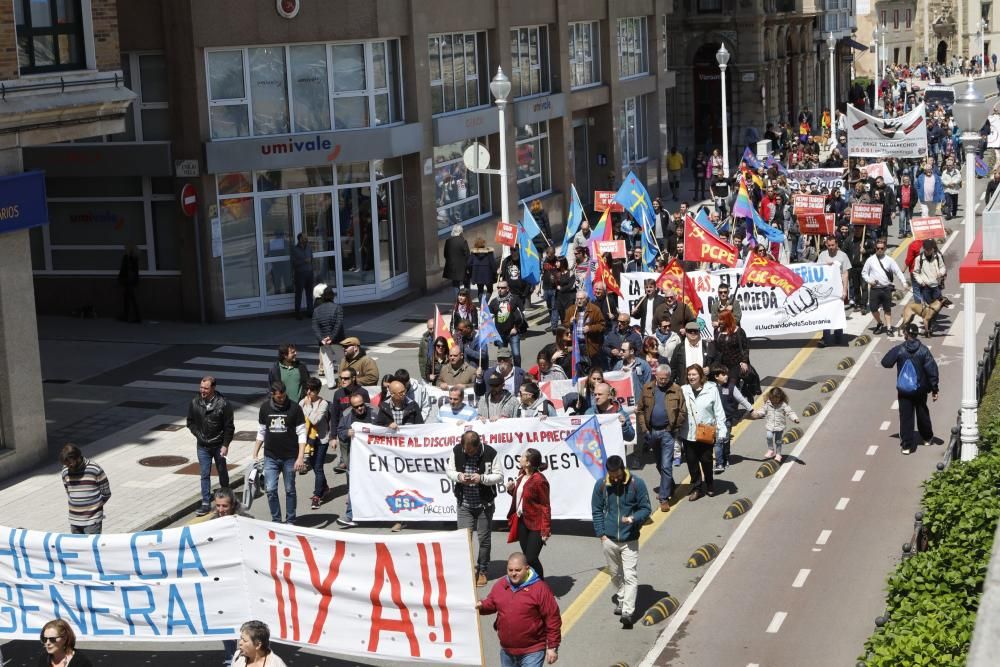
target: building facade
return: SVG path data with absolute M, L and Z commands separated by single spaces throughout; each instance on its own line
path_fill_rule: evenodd
M 32 240 L 45 226 L 47 216 L 40 188 L 38 206 L 30 209 L 33 220 L 18 219 L 30 213 L 23 201 L 25 187 L 34 182 L 43 186 L 42 174 L 25 173 L 25 154 L 38 145 L 75 140 L 122 131 L 133 94 L 125 85 L 119 59 L 117 8 L 115 0 L 16 0 L 0 3 L 0 151 L 0 480 L 49 460 L 37 332 L 36 297 L 31 274 L 37 251 Z
M 480 235 L 492 246 L 504 192 L 517 218 L 521 201 L 540 200 L 559 234 L 572 185 L 588 205 L 593 191 L 615 187 L 630 168 L 656 184 L 672 124 L 666 106 L 675 85 L 665 43 L 673 4 L 665 0 L 501 0 L 473 3 L 444 0 L 321 1 L 219 0 L 210 3 L 150 1 L 120 4 L 122 70 L 138 96 L 125 131 L 89 142 L 46 146 L 26 153 L 26 162 L 48 171 L 52 225 L 32 234 L 36 286 L 40 295 L 62 294 L 61 300 L 38 299 L 43 313 L 103 301 L 113 311 L 118 260 L 123 244 L 135 243 L 141 255 L 140 302 L 150 317 L 217 320 L 290 311 L 294 305 L 289 250 L 300 232 L 311 239 L 317 279 L 336 287 L 343 304 L 394 300 L 441 285 L 442 245 L 452 225 L 461 224 L 470 243 Z M 507 182 L 467 170 L 461 155 L 475 141 L 488 147 L 495 168 L 504 149 L 510 166 Z M 505 114 L 507 146 L 499 146 L 500 117 L 488 87 L 499 66 L 509 76 L 513 87 Z M 197 216 L 186 218 L 176 204 L 179 188 L 189 182 L 198 192 Z M 97 245 L 86 229 L 102 231 Z

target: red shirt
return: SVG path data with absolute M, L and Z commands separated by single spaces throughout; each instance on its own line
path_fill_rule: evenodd
M 906 267 L 912 272 L 915 260 L 922 250 L 923 240 L 914 240 L 908 245 L 905 263 Z

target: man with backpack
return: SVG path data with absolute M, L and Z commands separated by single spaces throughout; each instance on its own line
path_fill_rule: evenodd
M 939 389 L 938 385 L 939 377 L 937 365 L 929 349 L 918 340 L 918 327 L 911 323 L 904 328 L 904 341 L 889 351 L 883 358 L 881 362 L 884 368 L 896 367 L 897 373 L 896 386 L 897 390 L 900 424 L 900 438 L 902 454 L 908 455 L 916 451 L 917 444 L 914 437 L 914 416 L 916 419 L 916 427 L 923 442 L 929 445 L 933 437 L 933 429 L 927 404 L 928 392 L 935 402 L 938 397 Z

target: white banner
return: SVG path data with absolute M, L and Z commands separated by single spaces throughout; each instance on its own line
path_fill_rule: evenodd
M 829 191 L 835 187 L 844 190 L 844 169 L 801 169 L 799 170 L 789 170 L 789 176 L 786 180 L 788 181 L 791 192 L 796 193 L 800 191 L 800 186 L 805 183 L 808 186 L 814 186 L 818 189 L 826 187 Z
M 866 114 L 852 105 L 847 106 L 848 156 L 853 157 L 879 157 L 910 158 L 926 157 L 928 151 L 925 115 L 925 105 L 922 103 L 908 113 L 898 117 L 882 119 Z
M 804 285 L 787 297 L 782 291 L 776 288 L 747 285 L 740 288 L 739 283 L 743 268 L 725 269 L 712 272 L 698 271 L 689 273 L 703 305 L 699 318 L 704 336 L 711 338 L 714 334 L 709 313 L 711 305 L 717 298 L 717 291 L 720 284 L 730 285 L 731 296 L 741 305 L 741 326 L 749 337 L 775 336 L 797 333 L 812 333 L 824 329 L 842 329 L 846 322 L 843 303 L 843 290 L 839 270 L 836 266 L 819 264 L 794 264 L 789 266 L 804 279 Z M 623 296 L 619 302 L 619 311 L 630 312 L 644 295 L 643 279 L 658 276 L 653 273 L 621 273 L 620 282 Z
M 608 371 L 603 373 L 605 382 L 612 386 L 615 393 L 614 399 L 620 404 L 626 413 L 631 414 L 635 412 L 637 399 L 634 395 L 634 388 L 631 376 L 623 371 Z M 540 389 L 547 399 L 551 401 L 557 410 L 562 413 L 566 410 L 562 399 L 568 394 L 577 391 L 579 382 L 574 384 L 571 380 L 557 380 L 539 382 Z
M 596 480 L 564 440 L 590 417 L 573 417 L 501 419 L 495 422 L 473 422 L 465 424 L 434 424 L 400 427 L 397 433 L 384 428 L 367 426 L 355 430 L 350 456 L 352 517 L 357 521 L 450 521 L 456 518 L 456 498 L 445 472 L 450 454 L 466 430 L 475 430 L 483 440 L 497 451 L 496 464 L 502 469 L 504 481 L 498 486 L 494 518 L 503 521 L 511 503 L 503 484 L 516 478 L 520 454 L 529 447 L 538 449 L 549 468 L 545 473 L 550 483 L 552 519 L 591 520 L 590 492 Z M 620 425 L 616 415 L 599 416 L 606 455 L 626 456 Z
M 125 534 L 69 535 L 0 527 L 0 642 L 16 639 L 35 640 L 43 624 L 56 617 L 68 621 L 80 641 L 180 641 L 236 639 L 241 623 L 254 618 L 268 623 L 274 641 L 310 647 L 324 653 L 409 662 L 476 665 L 482 662 L 468 533 L 464 531 L 387 536 L 335 533 L 230 517 L 181 528 Z

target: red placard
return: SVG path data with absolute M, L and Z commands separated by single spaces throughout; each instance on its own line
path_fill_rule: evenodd
M 914 240 L 934 239 L 945 238 L 947 235 L 942 217 L 915 217 L 911 219 L 911 227 L 913 234 Z
M 800 233 L 805 234 L 830 235 L 834 233 L 835 223 L 835 214 L 831 213 L 808 213 L 796 215 L 800 229 Z
M 854 203 L 851 207 L 851 223 L 873 226 L 881 225 L 883 204 L 876 204 Z
M 598 252 L 602 255 L 606 253 L 611 253 L 612 259 L 622 258 L 623 260 L 626 256 L 626 252 L 624 240 L 619 240 L 615 241 L 601 241 L 597 243 L 598 248 Z
M 793 211 L 795 215 L 812 214 L 822 214 L 825 210 L 825 197 L 822 195 L 796 194 L 793 197 Z
M 498 222 L 495 237 L 495 242 L 501 245 L 512 247 L 516 246 L 517 232 L 517 228 L 515 225 L 503 222 Z
M 624 207 L 620 204 L 614 201 L 615 191 L 594 191 L 594 207 L 596 212 L 602 212 L 609 208 L 612 213 L 616 213 L 624 212 Z

